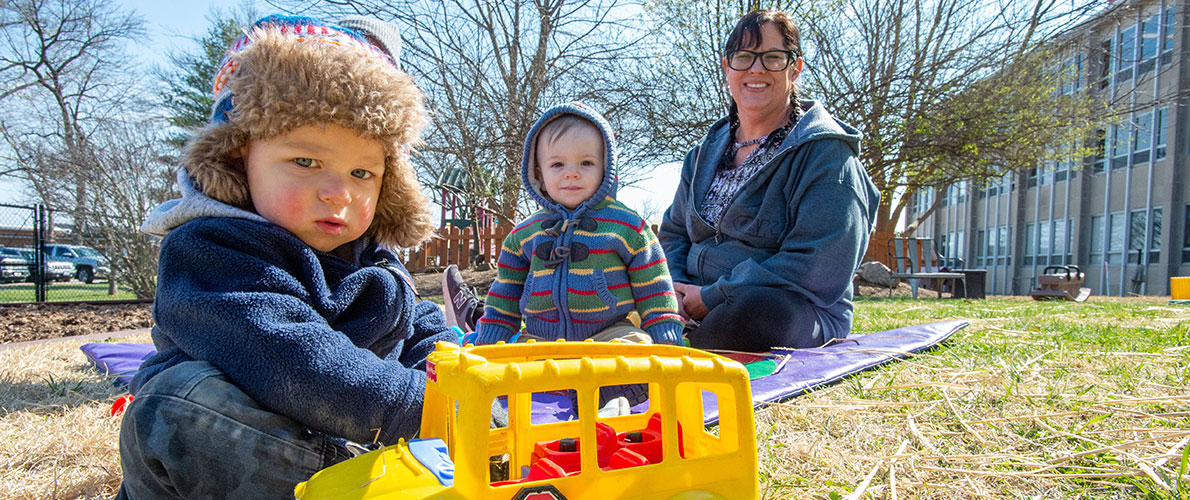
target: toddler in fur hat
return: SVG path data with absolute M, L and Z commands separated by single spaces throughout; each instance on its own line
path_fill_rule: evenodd
M 391 24 L 354 16 L 333 24 L 306 17 L 271 16 L 259 20 L 228 51 L 213 86 L 215 100 L 209 125 L 198 131 L 188 145 L 176 180 L 183 197 L 158 206 L 141 229 L 162 237 L 152 336 L 157 353 L 145 361 L 129 386 L 135 398 L 124 415 L 119 443 L 124 477 L 118 499 L 291 497 L 294 486 L 319 470 L 377 445 L 411 437 L 418 431 L 425 384 L 424 360 L 436 341 L 456 341 L 436 304 L 417 302 L 411 279 L 390 248 L 420 244 L 435 227 L 408 154 L 426 120 L 420 91 L 398 65 L 399 35 Z

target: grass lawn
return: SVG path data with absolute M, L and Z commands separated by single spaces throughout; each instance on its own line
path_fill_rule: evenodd
M 977 301 L 922 299 L 861 299 L 856 306 L 856 333 L 865 333 L 942 320 L 967 319 L 971 324 L 934 350 L 860 374 L 819 391 L 757 410 L 761 491 L 764 498 L 1190 498 L 1190 479 L 1186 471 L 1190 450 L 1190 306 L 1172 306 L 1160 298 L 1100 299 L 1081 304 L 994 298 Z M 117 453 L 118 420 L 107 416 L 107 409 L 118 393 L 106 379 L 88 369 L 75 341 L 0 351 L 0 490 L 16 498 L 104 498 L 112 495 L 120 477 Z
M 109 284 L 105 281 L 99 281 L 89 284 L 74 280 L 66 282 L 56 282 L 48 285 L 46 289 L 46 301 L 92 301 L 115 300 L 127 300 L 137 298 L 132 292 L 117 288 L 117 295 L 109 295 Z M 29 282 L 0 284 L 0 303 L 11 302 L 32 302 L 35 298 L 35 288 L 33 283 Z

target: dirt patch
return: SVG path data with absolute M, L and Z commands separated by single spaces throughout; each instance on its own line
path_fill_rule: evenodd
M 46 303 L 40 304 L 0 307 L 0 330 L 2 343 L 19 342 L 145 328 L 152 326 L 151 304 L 117 304 L 113 305 L 63 304 Z

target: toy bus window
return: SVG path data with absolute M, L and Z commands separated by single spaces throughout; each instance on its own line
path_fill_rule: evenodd
M 571 413 L 570 390 L 557 390 L 531 393 L 514 393 L 496 398 L 492 404 L 493 420 L 488 443 L 489 467 L 489 483 L 493 487 L 565 477 L 580 473 L 579 440 L 581 429 Z M 507 412 L 502 426 L 496 413 Z
M 598 411 L 599 417 L 608 417 L 643 414 L 648 412 L 650 406 L 649 395 L 649 384 L 645 383 L 636 384 L 606 385 L 599 388 Z
M 679 383 L 676 388 L 679 409 L 678 420 L 682 430 L 684 458 L 692 458 L 730 453 L 735 451 L 739 448 L 738 421 L 738 406 L 733 388 L 727 384 L 703 383 Z M 706 415 L 717 412 L 719 425 L 709 430 L 704 425 Z M 751 402 L 739 402 L 750 406 Z
M 488 446 L 490 482 L 509 480 L 510 451 L 509 446 L 509 410 L 508 398 L 505 394 L 497 397 L 492 401 L 489 439 Z

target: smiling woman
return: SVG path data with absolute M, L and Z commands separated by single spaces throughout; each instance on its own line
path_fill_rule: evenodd
M 732 97 L 727 117 L 714 124 L 704 140 L 687 154 L 673 203 L 663 219 L 659 233 L 685 319 L 695 328 L 688 336 L 694 347 L 764 352 L 773 347 L 812 347 L 849 334 L 853 309 L 851 278 L 864 253 L 880 196 L 857 159 L 860 135 L 856 129 L 833 118 L 818 101 L 799 99 L 797 81 L 803 67 L 800 33 L 790 16 L 784 12 L 757 10 L 742 17 L 725 43 L 721 66 Z

